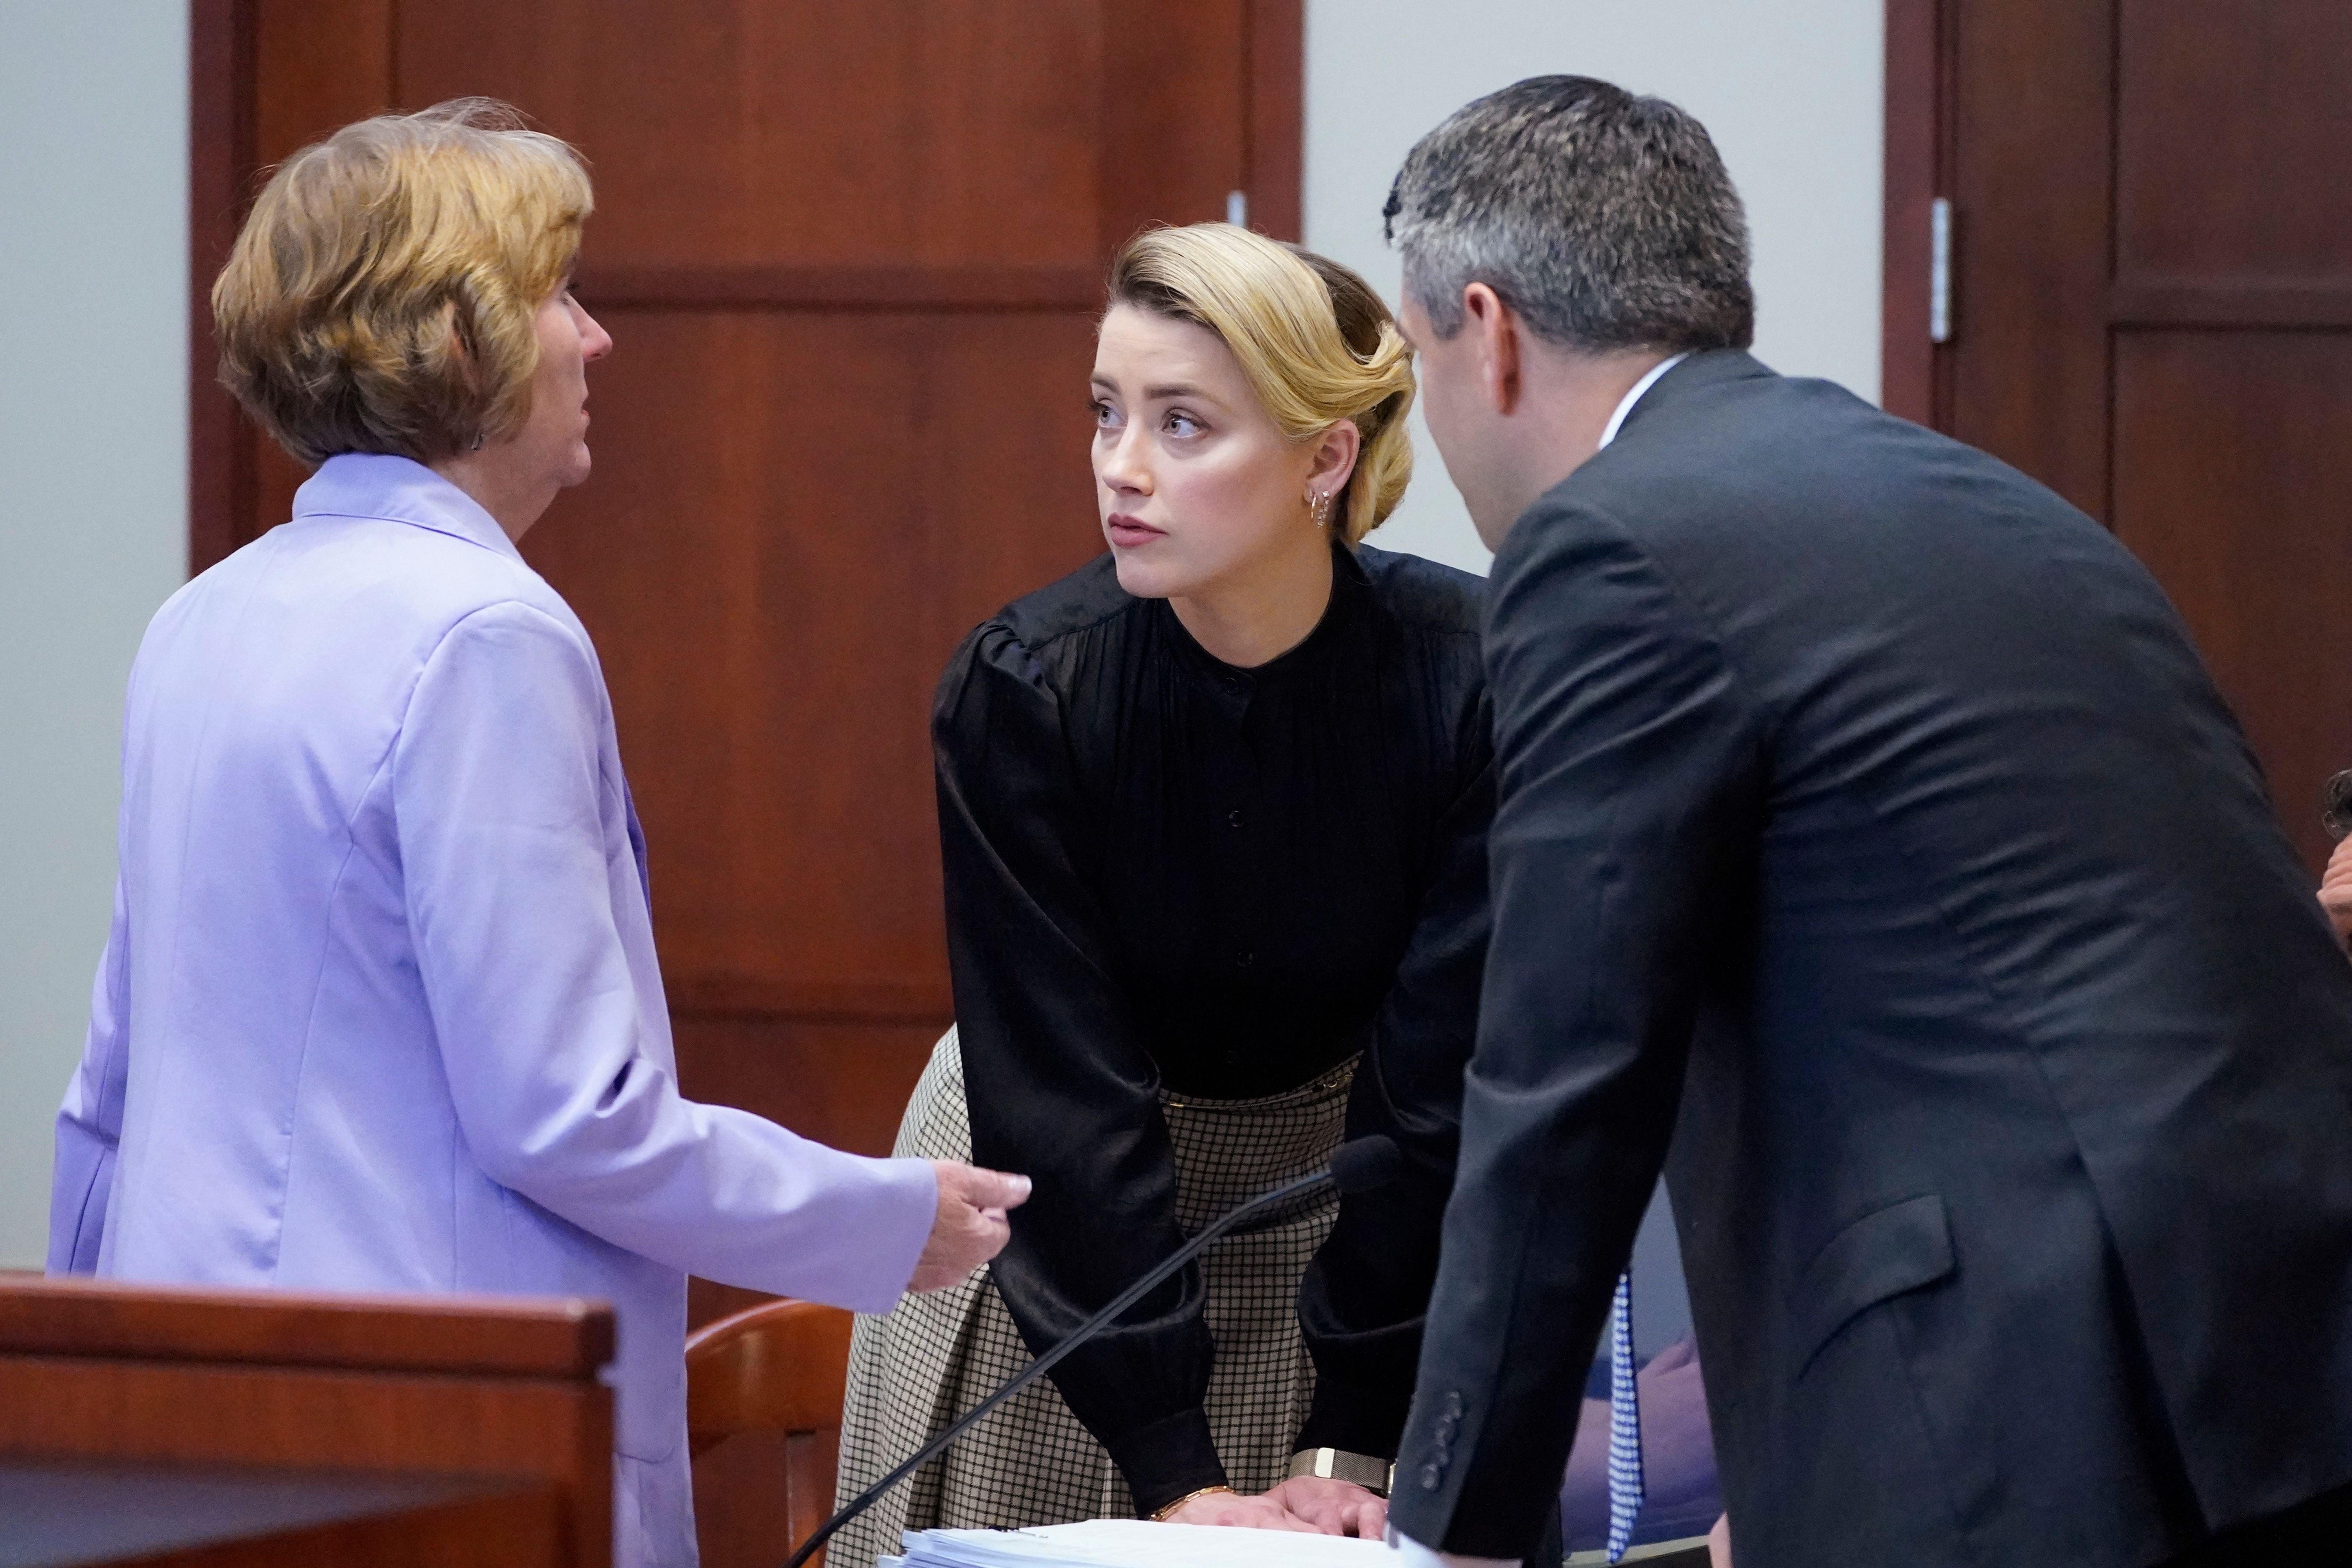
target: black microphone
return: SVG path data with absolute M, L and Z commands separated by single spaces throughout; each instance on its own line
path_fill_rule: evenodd
M 1403 1159 L 1394 1141 L 1376 1134 L 1352 1141 L 1335 1149 L 1326 1169 L 1254 1197 L 1210 1224 L 1061 1342 L 1013 1376 L 940 1435 L 829 1518 L 788 1560 L 784 1568 L 799 1568 L 835 1533 L 909 1475 L 944 1451 L 974 1425 L 1115 1321 L 1122 1313 L 1253 1212 L 1334 1184 L 1343 1194 L 1360 1193 L 1387 1184 L 1402 1173 Z

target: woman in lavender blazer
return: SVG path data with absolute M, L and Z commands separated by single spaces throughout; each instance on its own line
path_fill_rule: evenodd
M 881 1312 L 902 1292 L 959 1281 L 998 1248 L 1026 1182 L 951 1164 L 854 1158 L 744 1112 L 680 1098 L 646 902 L 644 855 L 599 667 L 586 632 L 514 544 L 561 489 L 587 478 L 585 369 L 611 342 L 567 292 L 590 187 L 572 151 L 494 106 L 472 102 L 355 125 L 287 162 L 261 195 L 214 295 L 226 384 L 278 440 L 318 472 L 297 494 L 292 519 L 185 586 L 154 618 L 129 685 L 117 897 L 85 1055 L 58 1119 L 49 1267 L 127 1279 L 299 1288 L 561 1293 L 611 1299 L 619 1312 L 614 1547 L 623 1564 L 692 1563 L 695 1552 L 684 1429 L 685 1273 Z

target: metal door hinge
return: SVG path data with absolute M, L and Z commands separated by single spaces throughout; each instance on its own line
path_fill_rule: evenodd
M 1237 189 L 1229 192 L 1226 200 L 1225 222 L 1238 227 L 1247 227 L 1247 192 Z
M 1948 343 L 1952 335 L 1952 252 L 1953 208 L 1948 198 L 1937 197 L 1931 202 L 1928 318 L 1928 334 L 1932 344 Z

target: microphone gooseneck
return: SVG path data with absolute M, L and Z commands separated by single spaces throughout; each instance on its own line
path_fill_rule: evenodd
M 1243 1219 L 1263 1208 L 1333 1184 L 1345 1194 L 1367 1191 L 1393 1181 L 1402 1169 L 1402 1158 L 1394 1142 L 1377 1135 L 1355 1140 L 1336 1149 L 1328 1168 L 1260 1194 L 1215 1219 L 1057 1344 L 1030 1363 L 940 1435 L 829 1518 L 789 1558 L 784 1568 L 799 1568 L 839 1530 L 906 1478 L 942 1452 L 984 1417 L 1091 1338 Z

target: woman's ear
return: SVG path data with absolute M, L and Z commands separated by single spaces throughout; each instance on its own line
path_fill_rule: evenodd
M 1348 483 L 1360 455 L 1362 437 L 1353 420 L 1339 420 L 1328 427 L 1318 437 L 1308 475 L 1308 487 L 1320 493 L 1335 495 Z

